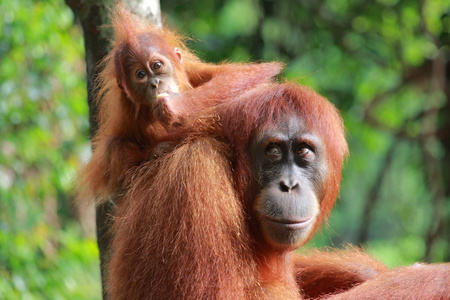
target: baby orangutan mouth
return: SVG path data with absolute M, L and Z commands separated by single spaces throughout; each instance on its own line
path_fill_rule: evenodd
M 158 94 L 156 97 L 156 99 L 157 99 L 169 96 L 169 93 L 167 92 L 163 92 L 165 93 Z

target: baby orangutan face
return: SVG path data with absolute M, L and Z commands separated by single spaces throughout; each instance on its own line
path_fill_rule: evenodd
M 116 51 L 115 58 L 115 63 L 117 74 L 117 84 L 126 96 L 126 98 L 139 107 L 142 105 L 148 107 L 156 119 L 164 122 L 174 118 L 173 113 L 170 108 L 169 96 L 176 94 L 185 89 L 185 84 L 183 80 L 185 76 L 181 63 L 182 59 L 181 52 L 176 48 L 172 47 L 159 37 L 149 34 L 139 36 L 133 41 L 125 44 Z
M 137 42 L 135 45 L 127 44 L 119 50 L 116 59 L 116 65 L 120 66 L 126 76 L 122 80 L 118 81 L 119 85 L 127 94 L 127 95 L 133 102 L 145 104 L 155 105 L 157 99 L 161 97 L 168 96 L 173 93 L 178 93 L 180 89 L 176 65 L 181 65 L 181 52 L 176 48 L 172 48 L 167 45 L 158 46 L 159 41 L 146 34 L 137 38 Z
M 134 98 L 138 101 L 152 105 L 156 102 L 157 99 L 175 93 L 179 93 L 179 84 L 177 78 L 176 70 L 172 62 L 155 47 L 148 47 L 146 51 L 147 56 L 145 60 L 135 61 L 136 62 L 131 61 L 128 70 L 128 77 L 130 82 L 131 90 L 134 91 Z M 181 54 L 179 54 L 179 58 L 181 61 Z M 180 53 L 176 48 L 176 53 Z

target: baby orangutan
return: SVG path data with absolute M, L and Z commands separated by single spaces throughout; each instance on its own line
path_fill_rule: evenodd
M 97 101 L 99 105 L 98 128 L 93 138 L 93 155 L 80 174 L 79 199 L 94 199 L 97 204 L 106 201 L 110 196 L 120 194 L 127 182 L 126 177 L 130 170 L 148 159 L 157 158 L 173 148 L 177 141 L 170 133 L 173 127 L 178 127 L 183 121 L 183 115 L 194 113 L 222 102 L 259 83 L 269 81 L 281 71 L 281 63 L 241 64 L 234 63 L 218 65 L 203 63 L 184 46 L 183 39 L 175 33 L 163 28 L 158 28 L 137 18 L 128 12 L 122 5 L 118 5 L 112 19 L 115 36 L 111 51 L 101 64 L 102 69 L 98 76 L 96 83 Z

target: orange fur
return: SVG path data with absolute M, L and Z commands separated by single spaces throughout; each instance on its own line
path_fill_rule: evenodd
M 443 300 L 450 299 L 450 263 L 445 264 L 422 265 L 399 268 L 387 271 L 345 292 L 331 296 L 325 296 L 321 299 L 340 300 L 349 300 L 358 299 L 362 300 L 381 299 L 404 299 L 409 300 L 418 299 Z
M 327 156 L 326 163 L 328 168 L 326 179 L 319 194 L 320 213 L 315 224 L 315 228 L 304 241 L 305 244 L 313 235 L 322 222 L 326 220 L 338 195 L 343 160 L 348 151 L 344 133 L 343 122 L 334 106 L 324 98 L 307 87 L 288 83 L 279 85 L 271 84 L 263 85 L 256 89 L 251 90 L 234 100 L 223 104 L 221 116 L 225 135 L 237 153 L 234 167 L 235 179 L 238 193 L 248 208 L 255 196 L 251 184 L 253 175 L 250 171 L 252 158 L 249 150 L 252 140 L 259 132 L 263 132 L 273 124 L 292 113 L 303 119 L 309 130 L 318 135 L 325 145 Z M 279 252 L 256 240 L 256 258 L 259 272 L 263 284 L 270 287 L 281 283 L 295 295 L 299 292 L 297 282 L 294 276 L 294 256 L 292 251 Z M 258 238 L 258 230 L 251 229 L 251 236 Z
M 245 228 L 244 212 L 236 198 L 231 178 L 231 170 L 227 159 L 229 151 L 225 145 L 213 139 L 206 137 L 193 140 L 181 145 L 162 159 L 152 163 L 146 163 L 137 171 L 129 191 L 118 207 L 118 216 L 114 224 L 115 236 L 113 242 L 108 285 L 108 289 L 111 299 L 241 299 L 246 298 L 259 299 L 262 293 L 258 286 L 254 286 L 255 264 L 251 258 L 251 250 L 246 242 L 249 238 Z
M 294 299 L 302 297 L 313 298 L 336 293 L 331 299 L 417 298 L 448 299 L 449 265 L 412 267 L 388 271 L 380 264 L 358 251 L 330 253 L 319 252 L 308 255 L 295 255 L 291 252 L 279 253 L 258 243 L 258 237 L 252 229 L 250 215 L 246 204 L 251 197 L 248 146 L 255 134 L 271 125 L 288 112 L 298 113 L 325 141 L 328 155 L 327 163 L 328 175 L 320 197 L 321 212 L 315 230 L 328 217 L 338 193 L 343 159 L 347 151 L 342 122 L 334 107 L 310 89 L 289 84 L 256 86 L 263 82 L 269 82 L 283 67 L 278 63 L 246 64 L 224 64 L 216 65 L 203 63 L 184 46 L 182 37 L 166 29 L 157 28 L 132 16 L 122 7 L 118 7 L 113 18 L 115 37 L 112 50 L 101 64 L 102 69 L 97 80 L 97 102 L 99 106 L 99 128 L 94 138 L 92 159 L 81 173 L 82 181 L 81 198 L 97 198 L 101 203 L 110 195 L 124 192 L 126 197 L 118 204 L 108 286 L 108 291 L 112 299 Z M 188 120 L 184 127 L 175 130 L 160 123 L 141 99 L 136 99 L 131 92 L 120 88 L 116 81 L 126 81 L 125 71 L 117 70 L 114 62 L 124 44 L 129 44 L 139 57 L 143 55 L 138 39 L 143 36 L 150 36 L 161 49 L 170 56 L 174 47 L 178 47 L 183 54 L 183 65 L 172 59 L 182 94 L 170 99 L 173 111 Z M 159 141 L 181 140 L 177 149 L 158 161 L 146 162 L 150 151 Z M 208 108 L 206 116 L 201 115 Z
M 323 207 L 321 220 L 326 218 L 337 195 L 342 162 L 347 150 L 341 121 L 336 109 L 323 98 L 307 88 L 290 84 L 265 84 L 217 106 L 206 115 L 195 119 L 188 135 L 174 151 L 158 161 L 144 164 L 135 172 L 127 194 L 119 205 L 115 222 L 108 287 L 111 299 L 162 299 L 300 299 L 301 295 L 294 273 L 294 255 L 292 251 L 281 253 L 269 248 L 261 248 L 256 234 L 251 229 L 250 213 L 246 204 L 252 194 L 248 182 L 250 158 L 247 151 L 254 135 L 282 117 L 288 112 L 294 112 L 307 120 L 308 124 L 323 138 L 329 152 L 328 167 L 328 179 L 321 194 Z M 231 152 L 225 145 L 231 145 Z
M 371 279 L 378 275 L 387 271 L 387 268 L 381 263 L 372 258 L 362 251 L 354 248 L 339 251 L 331 249 L 328 251 L 312 251 L 306 254 L 298 254 L 294 256 L 295 274 L 297 283 L 302 292 L 303 296 L 308 299 L 314 299 L 329 294 L 335 294 L 340 293 Z
M 95 199 L 99 202 L 105 201 L 112 194 L 121 190 L 122 183 L 125 175 L 130 168 L 138 165 L 147 159 L 151 146 L 155 144 L 158 138 L 167 134 L 164 126 L 152 118 L 151 106 L 143 104 L 142 99 L 130 99 L 132 92 L 126 89 L 121 89 L 118 84 L 118 80 L 126 81 L 124 71 L 117 68 L 116 60 L 120 55 L 121 48 L 128 44 L 135 51 L 137 56 L 145 54 L 139 52 L 139 37 L 146 35 L 155 40 L 155 44 L 163 50 L 173 49 L 176 45 L 188 56 L 192 56 L 179 37 L 174 33 L 168 30 L 156 27 L 139 19 L 127 12 L 123 6 L 119 6 L 113 15 L 112 20 L 115 36 L 112 45 L 112 49 L 99 66 L 100 72 L 96 81 L 96 102 L 99 107 L 98 124 L 98 129 L 93 139 L 93 153 L 89 162 L 80 173 L 80 199 Z M 172 59 L 178 75 L 181 88 L 185 90 L 190 87 L 189 83 L 183 68 L 176 60 Z
M 305 87 L 288 84 L 267 84 L 258 86 L 236 98 L 218 105 L 192 120 L 191 127 L 177 133 L 185 136 L 175 150 L 159 160 L 143 164 L 134 171 L 127 193 L 117 207 L 108 284 L 109 296 L 113 299 L 294 299 L 325 297 L 336 299 L 377 299 L 378 295 L 396 296 L 395 299 L 431 295 L 436 299 L 444 299 L 448 292 L 448 266 L 413 267 L 390 271 L 384 266 L 356 249 L 333 252 L 314 252 L 307 255 L 294 254 L 293 249 L 281 252 L 260 243 L 260 238 L 252 226 L 252 214 L 247 205 L 252 196 L 249 166 L 251 159 L 248 150 L 254 136 L 290 112 L 298 114 L 323 141 L 328 152 L 327 164 L 328 175 L 320 195 L 321 216 L 317 222 L 325 221 L 337 196 L 342 163 L 347 151 L 342 122 L 335 108 L 322 97 Z M 407 290 L 406 286 L 424 288 L 425 291 Z
M 450 292 L 448 285 L 450 264 L 435 266 L 431 265 L 420 268 L 404 268 L 390 271 L 383 265 L 362 252 L 355 249 L 333 252 L 316 252 L 309 255 L 296 255 L 292 253 L 278 253 L 263 243 L 258 243 L 258 234 L 250 229 L 250 235 L 256 239 L 255 256 L 260 283 L 269 290 L 284 285 L 285 291 L 291 290 L 291 295 L 285 299 L 297 299 L 296 288 L 300 289 L 303 296 L 309 299 L 337 293 L 334 299 L 446 299 Z M 343 161 L 348 151 L 345 139 L 343 123 L 336 109 L 324 98 L 308 88 L 291 84 L 272 85 L 268 84 L 249 91 L 234 100 L 223 104 L 220 114 L 225 135 L 231 146 L 236 152 L 235 164 L 233 167 L 238 194 L 245 204 L 251 203 L 252 194 L 251 177 L 250 166 L 252 158 L 249 148 L 253 138 L 293 111 L 306 123 L 309 130 L 317 134 L 325 144 L 327 156 L 327 176 L 319 195 L 320 213 L 315 225 L 315 229 L 303 242 L 310 240 L 317 229 L 328 217 L 338 195 Z M 399 289 L 395 291 L 395 283 L 399 283 Z M 296 285 L 291 285 L 294 280 Z
M 309 128 L 321 138 L 325 145 L 327 156 L 327 176 L 320 195 L 320 214 L 315 226 L 316 230 L 329 215 L 338 195 L 343 161 L 348 152 L 347 144 L 345 138 L 343 122 L 335 107 L 328 101 L 311 89 L 304 86 L 287 83 L 280 85 L 267 85 L 250 91 L 235 100 L 223 104 L 223 111 L 221 117 L 225 132 L 233 148 L 235 148 L 237 153 L 235 178 L 240 196 L 250 198 L 255 196 L 248 192 L 251 188 L 250 184 L 251 180 L 250 166 L 251 160 L 249 149 L 249 143 L 257 132 L 263 131 L 275 122 L 292 111 L 303 119 Z M 315 231 L 313 231 L 305 242 L 313 236 Z
M 269 81 L 280 72 L 282 65 L 278 63 L 244 64 L 226 64 L 216 65 L 203 63 L 184 46 L 183 38 L 170 30 L 156 27 L 130 14 L 124 7 L 119 5 L 112 17 L 115 36 L 111 51 L 101 64 L 101 70 L 96 81 L 97 103 L 99 107 L 98 128 L 93 139 L 93 152 L 90 161 L 80 172 L 79 181 L 79 199 L 94 199 L 98 203 L 105 201 L 112 195 L 122 192 L 127 173 L 148 159 L 151 149 L 160 141 L 172 140 L 177 137 L 168 133 L 172 129 L 153 117 L 152 108 L 142 99 L 136 98 L 127 85 L 120 88 L 118 82 L 126 82 L 126 72 L 115 63 L 122 59 L 125 44 L 139 60 L 145 60 L 146 50 L 140 46 L 139 41 L 142 36 L 150 38 L 160 50 L 169 57 L 176 70 L 176 75 L 182 94 L 173 97 L 170 104 L 176 115 L 181 117 L 197 112 L 226 100 L 261 82 Z M 179 48 L 183 55 L 182 65 L 174 57 L 174 47 Z

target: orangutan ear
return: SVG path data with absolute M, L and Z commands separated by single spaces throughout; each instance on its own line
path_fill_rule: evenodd
M 181 64 L 182 62 L 182 55 L 180 50 L 176 47 L 175 46 L 174 50 L 176 54 L 180 61 Z

